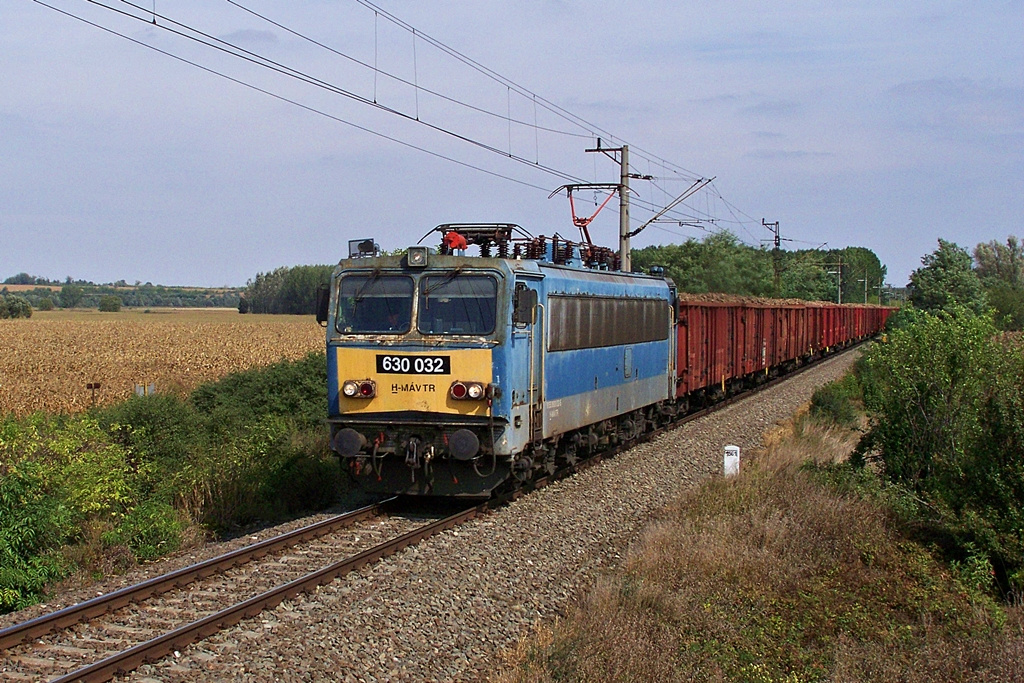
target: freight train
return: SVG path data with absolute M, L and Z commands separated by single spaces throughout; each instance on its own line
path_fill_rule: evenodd
M 381 255 L 372 239 L 351 242 L 349 258 L 341 260 L 318 307 L 318 320 L 326 326 L 330 444 L 345 469 L 364 490 L 381 493 L 481 498 L 552 472 L 611 445 L 625 443 L 694 409 L 880 332 L 891 309 L 873 306 L 699 302 L 680 298 L 672 281 L 657 269 L 645 274 L 619 271 L 616 255 L 609 249 L 552 238 L 532 237 L 513 224 L 446 224 L 434 229 L 443 237 L 438 248 L 414 246 L 401 255 Z M 470 245 L 479 248 L 479 255 L 465 255 Z

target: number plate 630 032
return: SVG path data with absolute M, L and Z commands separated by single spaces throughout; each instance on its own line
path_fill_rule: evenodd
M 376 373 L 406 374 L 447 375 L 451 373 L 450 364 L 450 357 L 445 355 L 431 356 L 421 355 L 380 354 L 376 356 Z

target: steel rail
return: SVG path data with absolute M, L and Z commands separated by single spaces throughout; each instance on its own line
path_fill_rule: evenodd
M 436 534 L 465 522 L 488 510 L 492 506 L 488 501 L 450 516 L 425 525 L 351 557 L 323 568 L 221 611 L 56 679 L 51 683 L 101 683 L 137 668 L 142 664 L 154 661 L 236 624 L 244 618 L 253 617 L 291 597 L 313 589 Z
M 145 581 L 0 630 L 0 652 L 54 631 L 67 627 L 176 588 L 180 588 L 198 580 L 271 553 L 351 525 L 368 518 L 386 513 L 397 498 L 389 499 L 277 536 Z

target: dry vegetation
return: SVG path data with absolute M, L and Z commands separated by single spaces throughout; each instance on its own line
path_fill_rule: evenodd
M 504 683 L 554 681 L 880 681 L 1001 681 L 1024 680 L 1024 616 L 1020 607 L 1000 608 L 984 595 L 970 593 L 920 547 L 901 538 L 888 508 L 857 495 L 844 495 L 815 481 L 798 463 L 844 456 L 852 444 L 849 435 L 798 420 L 795 433 L 771 435 L 767 451 L 738 477 L 713 480 L 671 505 L 634 546 L 621 573 L 603 579 L 563 620 L 548 625 L 510 654 L 510 669 L 497 678 Z
M 110 404 L 126 399 L 137 386 L 155 385 L 157 391 L 183 392 L 237 370 L 266 365 L 284 359 L 296 359 L 324 347 L 323 331 L 310 316 L 239 315 L 235 310 L 180 310 L 156 309 L 151 313 L 129 311 L 116 314 L 87 311 L 36 312 L 31 319 L 0 320 L 0 413 L 23 415 L 33 411 L 78 412 L 91 406 L 92 393 L 85 385 L 99 382 L 96 404 Z

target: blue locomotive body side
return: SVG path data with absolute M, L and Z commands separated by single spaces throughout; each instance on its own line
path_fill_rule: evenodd
M 668 399 L 673 391 L 671 382 L 674 338 L 672 327 L 675 292 L 667 280 L 643 275 L 574 269 L 540 264 L 544 277 L 538 288 L 544 326 L 542 412 L 542 436 L 548 438 L 622 415 Z

